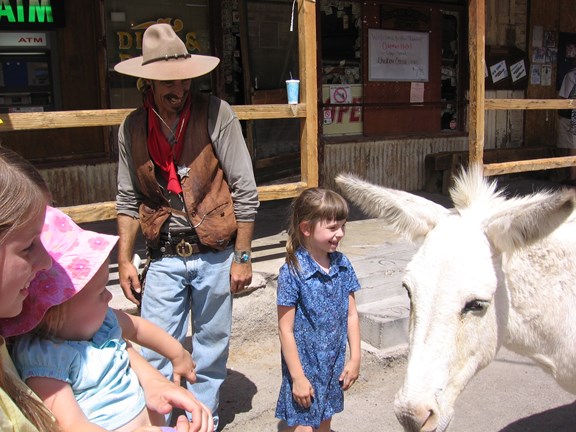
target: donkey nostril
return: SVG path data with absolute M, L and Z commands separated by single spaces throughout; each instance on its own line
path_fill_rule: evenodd
M 423 432 L 435 432 L 438 426 L 438 416 L 434 410 L 430 409 L 428 412 L 428 416 L 427 417 L 422 424 L 420 431 Z
M 441 423 L 440 409 L 435 399 L 430 397 L 419 399 L 406 398 L 401 392 L 396 397 L 394 404 L 394 410 L 397 418 L 404 428 L 405 431 L 418 432 L 436 432 Z

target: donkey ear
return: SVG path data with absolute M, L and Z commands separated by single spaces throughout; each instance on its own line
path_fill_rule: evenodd
M 504 205 L 487 220 L 485 230 L 488 238 L 497 249 L 502 252 L 509 252 L 523 246 L 531 244 L 549 235 L 563 223 L 572 213 L 575 207 L 576 194 L 571 188 L 557 192 L 541 192 L 522 198 L 513 198 L 506 201 Z
M 340 174 L 334 179 L 345 196 L 365 213 L 370 216 L 382 219 L 397 233 L 410 240 L 416 241 L 422 238 L 437 225 L 437 223 L 448 215 L 449 211 L 442 206 L 426 199 L 407 192 L 381 187 L 364 181 L 352 174 Z

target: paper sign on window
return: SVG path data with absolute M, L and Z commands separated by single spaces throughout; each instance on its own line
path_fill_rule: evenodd
M 369 81 L 402 81 L 427 82 L 429 78 L 429 34 L 425 32 L 414 32 L 379 29 L 368 29 L 369 53 Z

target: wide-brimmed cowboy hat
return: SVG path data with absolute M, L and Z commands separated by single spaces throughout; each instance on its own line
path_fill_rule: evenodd
M 220 60 L 216 57 L 189 53 L 184 43 L 174 31 L 172 25 L 161 23 L 152 25 L 144 32 L 142 44 L 142 56 L 125 60 L 117 64 L 114 68 L 119 73 L 152 80 L 180 80 L 194 78 L 209 73 L 219 64 Z

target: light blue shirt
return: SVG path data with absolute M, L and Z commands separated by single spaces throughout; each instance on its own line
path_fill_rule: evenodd
M 114 312 L 109 308 L 102 326 L 90 341 L 73 341 L 54 339 L 44 339 L 32 334 L 23 335 L 17 339 L 13 351 L 13 359 L 23 381 L 31 377 L 47 377 L 66 382 L 71 386 L 77 401 L 88 420 L 108 430 L 117 429 L 130 421 L 144 409 L 145 401 L 142 389 L 134 372 L 130 367 L 126 344 L 122 337 L 122 332 Z

